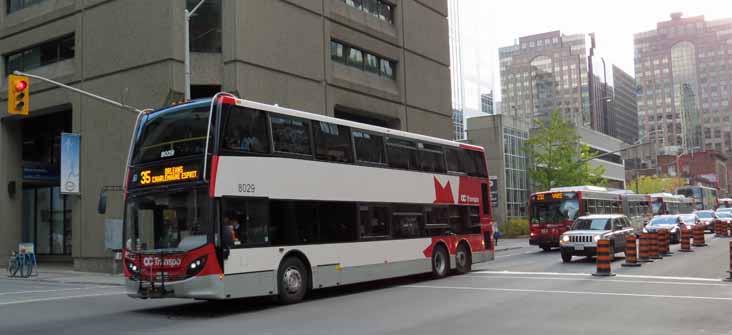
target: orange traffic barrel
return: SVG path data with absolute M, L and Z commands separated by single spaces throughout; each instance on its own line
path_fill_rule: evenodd
M 691 234 L 690 230 L 686 228 L 682 228 L 681 233 L 680 249 L 678 250 L 681 252 L 694 252 L 691 248 Z
M 597 249 L 596 272 L 591 275 L 596 276 L 612 276 L 616 275 L 611 272 L 610 251 L 610 240 L 606 239 L 601 239 L 597 241 Z
M 636 240 L 637 240 L 636 235 L 632 234 L 627 237 L 625 255 L 626 253 L 626 261 L 620 266 L 627 267 L 637 267 L 642 265 L 638 262 Z

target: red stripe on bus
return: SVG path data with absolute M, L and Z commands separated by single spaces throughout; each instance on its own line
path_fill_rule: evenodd
M 219 157 L 218 155 L 214 155 L 212 158 L 210 171 L 211 171 L 209 180 L 210 184 L 209 193 L 210 197 L 215 197 L 215 188 L 217 172 L 218 169 Z
M 484 152 L 484 148 L 480 146 L 473 145 L 469 144 L 461 143 L 459 144 L 460 148 Z
M 228 96 L 223 96 L 219 98 L 219 102 L 222 104 L 236 105 L 236 100 L 232 97 Z

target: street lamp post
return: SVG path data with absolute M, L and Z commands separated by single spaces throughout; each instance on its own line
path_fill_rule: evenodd
M 198 9 L 206 0 L 202 0 L 190 11 L 186 8 L 184 12 L 185 23 L 184 24 L 184 72 L 184 87 L 185 91 L 184 96 L 185 100 L 191 100 L 191 94 L 190 85 L 191 80 L 190 57 L 190 19 L 195 13 Z

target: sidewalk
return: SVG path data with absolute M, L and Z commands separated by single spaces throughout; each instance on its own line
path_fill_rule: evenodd
M 523 248 L 529 246 L 528 237 L 521 237 L 517 238 L 499 238 L 495 250 L 497 252 L 511 250 Z
M 38 275 L 35 274 L 29 278 L 4 277 L 11 280 L 46 282 L 68 284 L 88 284 L 101 285 L 120 286 L 124 284 L 124 280 L 122 274 L 114 275 L 110 274 L 74 271 L 72 265 L 58 264 L 39 264 L 38 269 Z

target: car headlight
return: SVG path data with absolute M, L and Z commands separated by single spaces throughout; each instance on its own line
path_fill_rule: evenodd
M 644 233 L 648 233 L 648 230 L 645 228 L 643 228 L 642 231 Z
M 561 241 L 564 242 L 568 242 L 570 241 L 570 237 L 567 235 L 563 235 Z
M 602 237 L 602 235 L 595 235 L 593 238 L 594 242 L 598 242 Z

